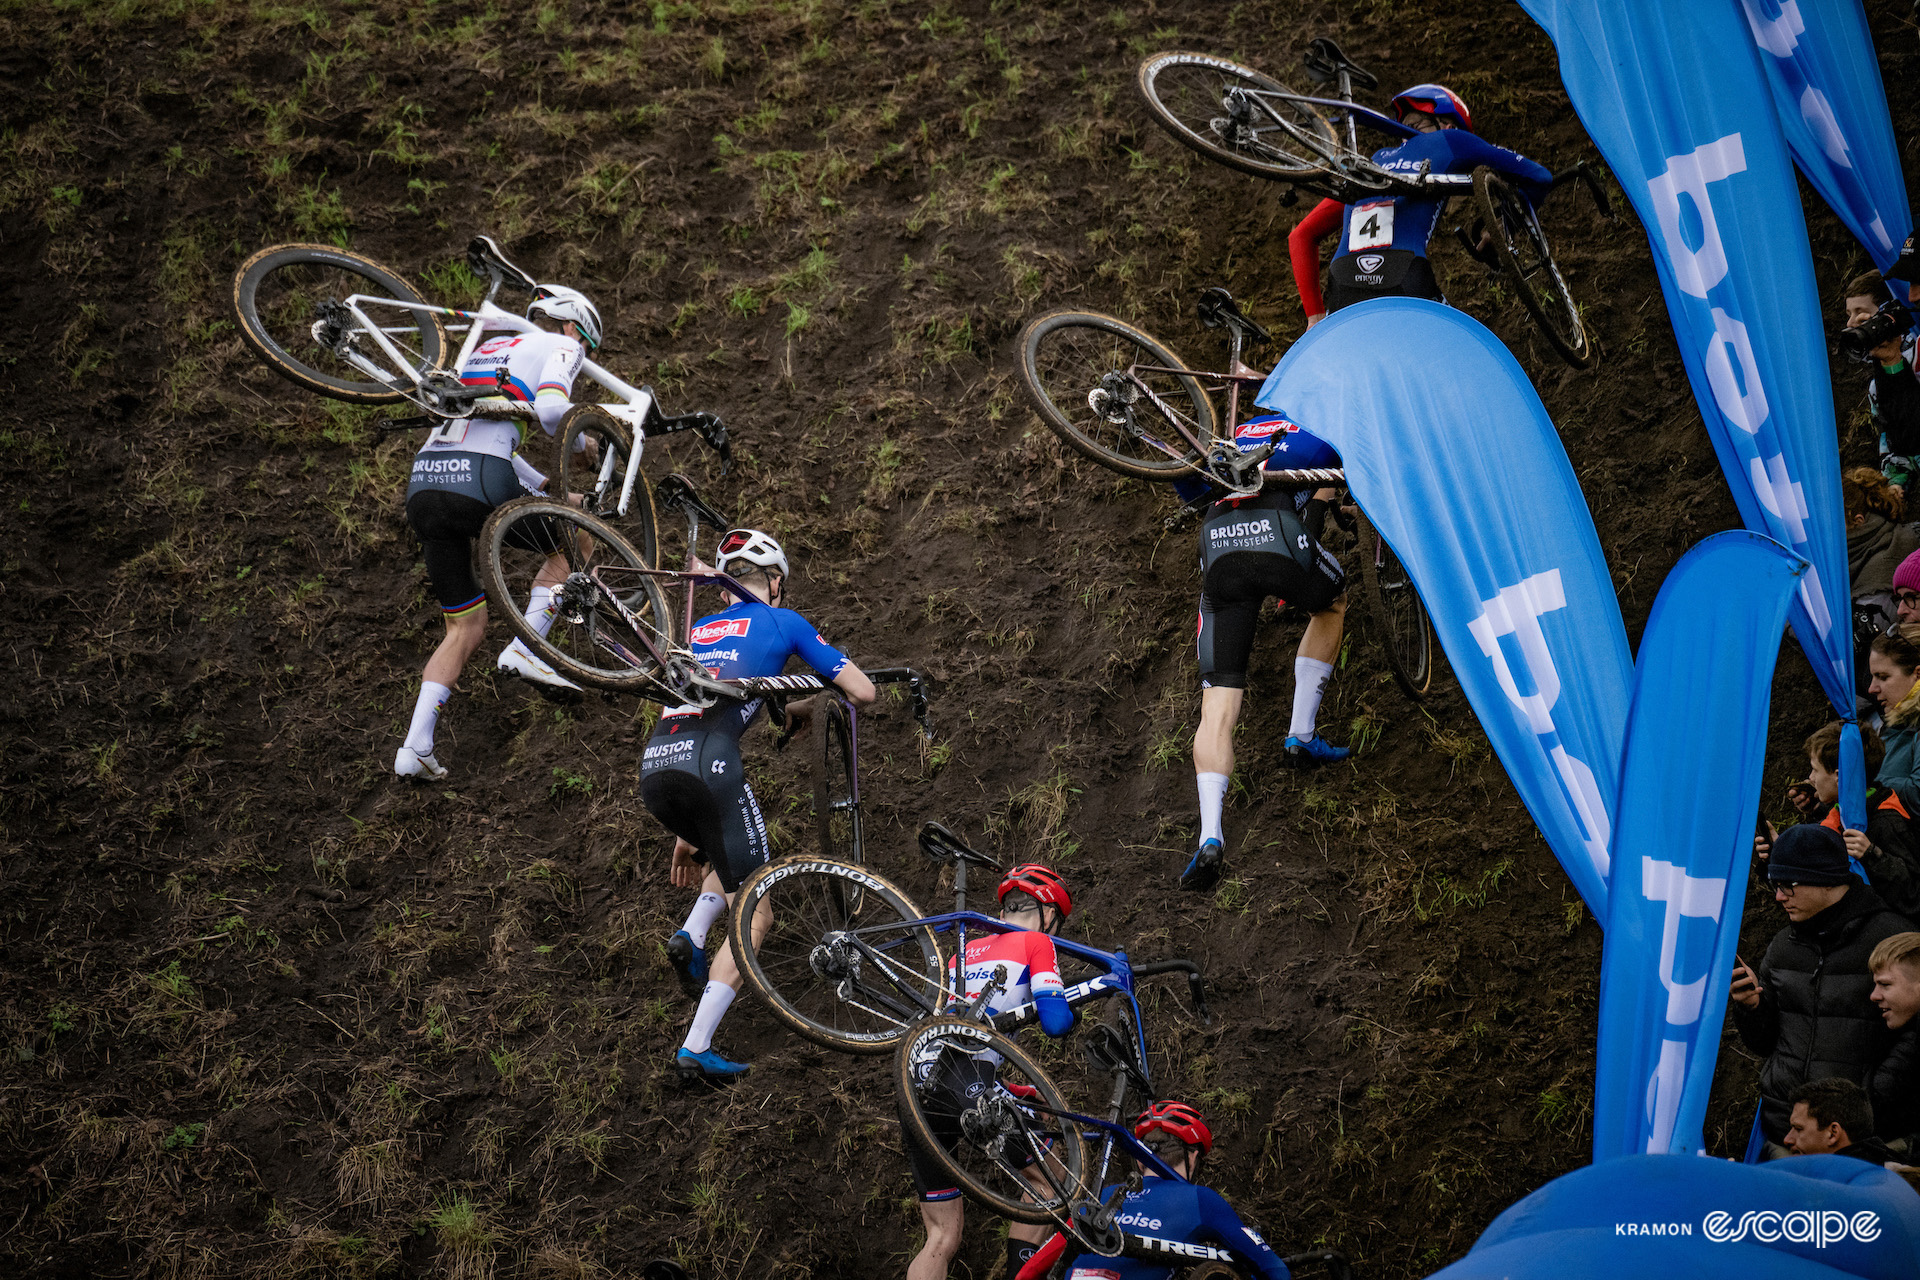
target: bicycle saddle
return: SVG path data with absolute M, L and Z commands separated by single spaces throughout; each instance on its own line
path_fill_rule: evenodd
M 475 236 L 467 247 L 467 260 L 470 268 L 477 274 L 487 277 L 496 287 L 502 283 L 529 293 L 537 288 L 536 282 L 523 271 L 510 262 L 493 239 L 487 236 Z
M 1221 287 L 1212 287 L 1201 293 L 1197 305 L 1197 315 L 1202 324 L 1209 329 L 1229 326 L 1239 331 L 1245 339 L 1257 344 L 1269 343 L 1272 337 L 1265 329 L 1242 313 L 1228 291 Z
M 1309 77 L 1322 84 L 1334 81 L 1341 70 L 1346 70 L 1352 88 L 1369 90 L 1378 88 L 1378 78 L 1349 59 L 1331 38 L 1317 37 L 1310 41 L 1303 57 L 1303 65 Z
M 1000 870 L 1000 862 L 990 855 L 973 849 L 940 822 L 929 820 L 920 828 L 918 842 L 921 849 L 930 859 L 943 864 L 963 862 L 995 870 Z
M 697 516 L 704 522 L 719 528 L 730 527 L 730 521 L 698 496 L 690 480 L 680 473 L 672 473 L 662 478 L 655 486 L 656 500 L 662 507 L 684 511 Z

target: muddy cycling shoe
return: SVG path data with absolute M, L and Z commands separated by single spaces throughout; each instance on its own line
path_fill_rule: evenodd
M 421 781 L 439 781 L 447 776 L 448 770 L 440 764 L 431 752 L 422 754 L 403 745 L 397 750 L 393 772 L 400 778 Z
M 1284 749 L 1290 763 L 1297 767 L 1313 767 L 1323 764 L 1339 762 L 1348 758 L 1351 753 L 1350 748 L 1335 747 L 1317 734 L 1311 738 L 1303 740 L 1297 736 L 1290 736 L 1285 740 Z
M 1223 845 L 1214 839 L 1203 842 L 1180 877 L 1179 885 L 1182 889 L 1201 892 L 1212 890 L 1217 884 L 1224 869 L 1225 855 Z
M 533 654 L 517 637 L 501 654 L 496 667 L 501 672 L 530 682 L 541 696 L 552 702 L 573 703 L 582 700 L 583 692 L 578 685 L 559 674 L 556 670 Z
M 707 977 L 708 964 L 704 949 L 694 944 L 688 931 L 680 930 L 671 937 L 666 945 L 667 955 L 683 990 L 691 998 L 697 998 L 702 994 Z
M 729 1083 L 748 1074 L 751 1069 L 749 1064 L 731 1062 L 712 1049 L 696 1054 L 682 1048 L 676 1058 L 676 1065 L 683 1084 L 702 1082 L 717 1084 Z

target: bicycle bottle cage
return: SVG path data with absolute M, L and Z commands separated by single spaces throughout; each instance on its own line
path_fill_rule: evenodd
M 1224 288 L 1215 286 L 1206 290 L 1198 298 L 1197 315 L 1202 324 L 1209 329 L 1230 327 L 1246 341 L 1260 346 L 1272 342 L 1270 333 L 1241 312 L 1229 292 Z
M 492 238 L 483 235 L 474 237 L 467 247 L 467 262 L 473 272 L 489 279 L 490 285 L 486 298 L 490 302 L 503 284 L 523 292 L 532 293 L 538 284 L 526 273 L 510 262 Z
M 923 853 L 935 862 L 947 865 L 963 862 L 999 871 L 1001 864 L 992 856 L 971 848 L 953 832 L 937 821 L 930 820 L 923 824 L 918 834 L 918 842 Z
M 1309 77 L 1321 84 L 1332 82 L 1344 69 L 1353 88 L 1370 90 L 1378 88 L 1378 78 L 1348 58 L 1331 38 L 1317 37 L 1310 41 L 1303 57 L 1303 65 Z

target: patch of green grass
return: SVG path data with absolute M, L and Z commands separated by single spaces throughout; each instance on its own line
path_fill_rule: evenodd
M 736 287 L 729 293 L 726 303 L 729 310 L 742 317 L 759 314 L 765 308 L 766 300 L 753 286 L 744 284 Z
M 727 52 L 725 42 L 722 36 L 716 34 L 710 40 L 700 59 L 700 66 L 711 78 L 717 81 L 723 77 L 727 64 Z
M 587 775 L 570 770 L 562 766 L 556 766 L 551 770 L 555 781 L 550 784 L 549 792 L 550 798 L 557 800 L 569 796 L 590 796 L 594 788 L 593 780 Z
M 195 1123 L 175 1126 L 161 1142 L 162 1149 L 169 1152 L 185 1152 L 203 1140 L 208 1125 L 204 1122 Z
M 790 338 L 805 329 L 811 320 L 810 310 L 796 302 L 788 302 L 788 315 L 784 327 L 786 336 Z

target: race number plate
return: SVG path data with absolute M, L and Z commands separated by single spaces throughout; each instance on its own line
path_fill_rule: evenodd
M 1389 247 L 1393 243 L 1395 206 L 1393 200 L 1357 204 L 1352 212 L 1347 249 L 1349 253 L 1372 248 Z
M 426 443 L 432 445 L 445 445 L 462 443 L 467 432 L 470 419 L 452 419 L 445 422 L 430 434 Z

